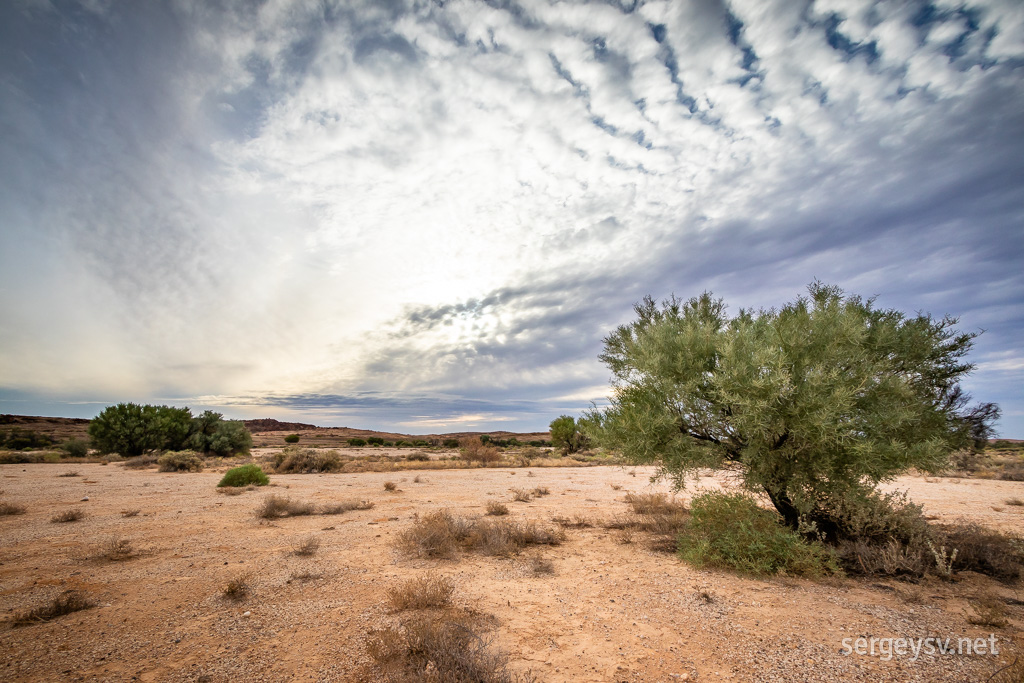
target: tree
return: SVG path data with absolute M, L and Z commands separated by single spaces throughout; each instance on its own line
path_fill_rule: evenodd
M 133 403 L 121 403 L 104 409 L 97 417 L 90 421 L 88 432 L 94 446 L 102 453 L 116 453 L 125 457 L 137 456 L 149 451 L 159 448 L 163 445 L 164 437 L 157 425 L 157 407 L 148 405 L 140 405 Z
M 600 358 L 613 372 L 614 395 L 606 411 L 594 410 L 587 417 L 602 441 L 636 463 L 655 464 L 680 487 L 698 468 L 731 468 L 748 489 L 765 494 L 790 527 L 814 523 L 821 533 L 835 538 L 843 533 L 833 512 L 845 501 L 869 494 L 876 485 L 914 467 L 931 473 L 945 467 L 951 453 L 988 434 L 999 410 L 993 403 L 967 408 L 970 399 L 958 383 L 974 366 L 963 361 L 978 334 L 955 331 L 956 318 L 935 319 L 922 313 L 911 318 L 896 310 L 876 310 L 873 301 L 845 295 L 841 289 L 815 282 L 808 294 L 777 310 L 742 311 L 728 318 L 723 301 L 707 293 L 684 302 L 674 297 L 659 306 L 649 297 L 634 307 L 638 318 L 607 336 Z
M 553 446 L 562 450 L 563 454 L 570 454 L 585 449 L 589 444 L 589 437 L 585 435 L 573 417 L 566 415 L 562 415 L 551 422 L 549 426 Z
M 199 416 L 192 420 L 192 434 L 188 442 L 191 448 L 204 453 L 212 453 L 223 457 L 248 453 L 252 445 L 252 437 L 241 421 L 224 421 L 222 414 L 207 409 Z

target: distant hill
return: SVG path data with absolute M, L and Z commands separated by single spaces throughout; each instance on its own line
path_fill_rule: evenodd
M 253 434 L 272 431 L 291 431 L 293 432 L 301 430 L 317 429 L 317 425 L 293 422 L 282 422 L 272 418 L 257 419 L 243 420 L 247 428 Z

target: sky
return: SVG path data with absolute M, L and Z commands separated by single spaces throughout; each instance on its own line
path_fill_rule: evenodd
M 5 0 L 0 6 L 0 413 L 92 417 L 108 404 L 129 401 L 211 408 L 235 418 L 261 417 L 411 433 L 544 429 L 559 414 L 575 414 L 608 396 L 610 373 L 597 359 L 605 335 L 632 318 L 636 301 L 713 292 L 731 309 L 781 306 L 817 279 L 901 310 L 959 317 L 959 329 L 979 332 L 965 389 L 1002 407 L 1001 436 L 1024 439 L 1024 5 L 1018 0 L 923 1 L 785 0 L 602 1 L 492 0 L 151 0 Z

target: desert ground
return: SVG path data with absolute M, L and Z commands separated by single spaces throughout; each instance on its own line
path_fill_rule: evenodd
M 615 467 L 478 469 L 311 475 L 271 475 L 271 486 L 226 496 L 215 487 L 225 468 L 197 473 L 169 473 L 93 463 L 0 465 L 0 502 L 22 506 L 26 512 L 0 518 L 0 674 L 7 681 L 345 681 L 374 676 L 365 645 L 369 632 L 394 621 L 386 590 L 430 571 L 452 579 L 456 604 L 479 617 L 492 648 L 508 653 L 511 669 L 547 681 L 982 681 L 1024 651 L 1024 609 L 1019 588 L 969 573 L 917 583 L 874 579 L 750 578 L 723 571 L 699 570 L 656 548 L 641 534 L 630 537 L 599 523 L 627 512 L 625 493 L 670 492 L 667 482 L 650 483 L 648 469 Z M 507 504 L 511 519 L 556 528 L 556 517 L 593 521 L 593 527 L 567 529 L 563 544 L 529 549 L 512 558 L 465 554 L 449 561 L 412 558 L 396 547 L 396 537 L 426 513 L 446 507 L 458 515 L 481 516 L 490 500 Z M 1005 503 L 1024 496 L 1024 482 L 908 477 L 894 483 L 938 521 L 964 519 L 1011 532 L 1024 530 L 1024 507 Z M 991 638 L 1000 654 L 892 656 L 844 654 L 843 638 Z M 345 500 L 372 500 L 372 509 L 265 521 L 255 511 L 270 494 L 322 505 Z M 97 601 L 98 607 L 15 628 L 13 616 L 43 604 L 71 588 Z M 1008 603 L 1009 624 L 1002 627 L 971 625 L 969 599 L 987 592 Z M 528 502 L 512 502 L 512 488 L 547 488 L 551 493 Z M 226 584 L 245 577 L 251 592 L 238 601 L 224 595 Z M 122 540 L 131 551 L 118 562 L 101 555 L 112 540 Z M 50 518 L 74 508 L 85 512 L 80 521 L 56 524 Z M 297 556 L 293 550 L 311 536 L 321 543 L 313 555 Z M 724 480 L 709 475 L 694 486 L 714 488 Z

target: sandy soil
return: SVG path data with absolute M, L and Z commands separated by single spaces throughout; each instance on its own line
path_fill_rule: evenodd
M 5 680 L 276 681 L 345 681 L 365 662 L 364 634 L 388 620 L 385 589 L 432 569 L 455 579 L 459 604 L 493 616 L 493 643 L 510 655 L 514 667 L 545 681 L 979 681 L 1024 650 L 1024 607 L 1010 606 L 1011 625 L 998 628 L 969 625 L 967 599 L 985 591 L 1020 600 L 1020 591 L 968 573 L 955 583 L 931 580 L 915 585 L 891 581 L 838 579 L 822 582 L 788 578 L 761 580 L 693 568 L 649 547 L 641 536 L 626 546 L 615 532 L 599 528 L 569 530 L 566 544 L 537 553 L 553 561 L 555 574 L 536 576 L 529 567 L 535 550 L 510 560 L 467 555 L 456 561 L 409 560 L 394 548 L 393 539 L 419 515 L 444 506 L 459 514 L 480 515 L 490 499 L 508 503 L 513 517 L 551 524 L 552 517 L 582 515 L 600 521 L 627 511 L 623 493 L 669 490 L 666 484 L 650 485 L 646 471 L 607 467 L 271 476 L 274 487 L 230 497 L 216 492 L 219 473 L 171 474 L 92 464 L 72 466 L 81 476 L 61 477 L 69 468 L 61 465 L 0 465 L 0 501 L 26 506 L 25 515 L 0 517 L 0 619 L 42 604 L 68 588 L 82 589 L 102 606 L 22 628 L 0 623 L 0 678 Z M 1004 504 L 1009 498 L 1024 498 L 1024 483 L 907 477 L 896 484 L 940 519 L 964 518 L 1002 529 L 1024 530 L 1024 507 Z M 844 637 L 987 637 L 993 633 L 1001 655 L 867 656 L 842 654 Z M 351 498 L 374 500 L 375 508 L 338 515 L 259 521 L 254 510 L 269 492 L 322 504 Z M 98 547 L 114 537 L 128 539 L 141 554 L 120 563 L 95 558 Z M 240 575 L 248 575 L 253 594 L 241 603 L 223 598 L 222 586 Z M 529 503 L 511 503 L 510 488 L 548 487 L 552 494 Z M 294 545 L 312 534 L 322 542 L 318 552 L 308 559 L 291 554 Z M 87 517 L 70 525 L 49 522 L 54 513 L 81 507 Z M 397 481 L 400 491 L 386 494 L 384 482 Z

